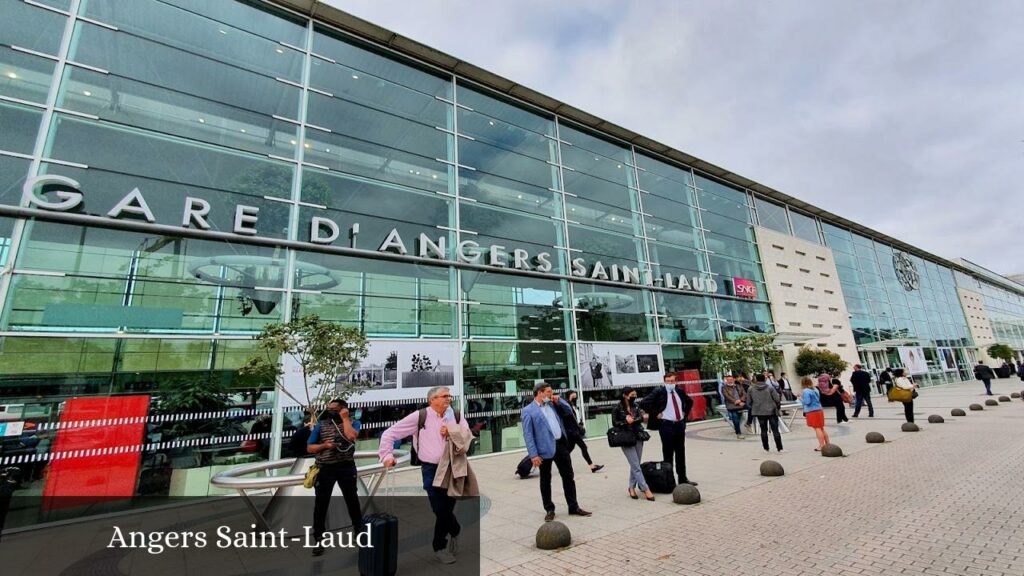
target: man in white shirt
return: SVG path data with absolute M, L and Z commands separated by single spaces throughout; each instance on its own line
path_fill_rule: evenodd
M 639 407 L 649 414 L 648 426 L 649 430 L 658 430 L 661 438 L 663 461 L 674 464 L 679 484 L 698 485 L 688 479 L 685 460 L 685 432 L 687 416 L 694 403 L 685 391 L 681 383 L 677 383 L 674 374 L 665 377 L 665 386 L 657 387 L 639 402 Z

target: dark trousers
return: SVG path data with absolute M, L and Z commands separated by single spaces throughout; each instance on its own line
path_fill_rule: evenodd
M 335 484 L 338 484 L 341 488 L 354 532 L 359 532 L 363 527 L 361 508 L 357 491 L 357 474 L 355 462 L 343 462 L 334 464 L 321 465 L 314 486 L 315 493 L 313 531 L 318 542 L 326 527 L 326 518 Z
M 543 459 L 540 468 L 540 488 L 543 506 L 546 512 L 555 512 L 555 506 L 552 500 L 551 486 L 552 476 L 551 470 L 553 462 L 557 468 L 562 481 L 564 496 L 570 513 L 574 512 L 579 509 L 576 494 L 574 475 L 569 449 L 569 443 L 564 436 L 556 442 L 554 458 Z
M 988 395 L 993 395 L 992 391 L 991 390 L 991 380 L 989 379 L 982 379 L 982 381 L 985 387 L 987 396 Z
M 870 389 L 863 393 L 859 392 L 855 392 L 855 407 L 853 417 L 858 417 L 861 409 L 862 404 L 866 404 L 868 408 L 869 417 L 873 417 L 874 415 L 872 402 L 870 396 Z
M 437 470 L 437 464 L 422 462 L 421 468 L 423 487 L 427 494 L 432 511 L 436 517 L 432 541 L 432 546 L 434 551 L 446 549 L 448 541 L 448 536 L 457 537 L 461 531 L 461 527 L 454 513 L 454 509 L 456 502 L 455 498 L 448 496 L 447 490 L 433 487 L 433 483 Z
M 593 462 L 589 454 L 587 446 L 582 435 L 576 436 L 570 439 L 569 448 L 570 454 L 577 445 L 580 449 L 583 456 L 588 465 L 592 465 Z
M 875 384 L 878 392 L 879 394 L 883 394 L 884 392 L 883 387 L 883 383 L 877 380 L 876 380 Z
M 829 396 L 822 395 L 822 402 L 824 406 L 826 401 L 832 406 L 836 408 L 836 412 L 837 424 L 848 420 L 846 413 L 845 403 L 838 392 Z
M 727 410 L 727 417 L 731 422 L 734 428 L 735 432 L 737 436 L 741 435 L 740 425 L 741 415 L 741 411 L 735 410 Z
M 762 444 L 765 451 L 769 450 L 768 433 L 770 427 L 776 449 L 781 451 L 783 448 L 779 426 L 779 420 L 777 415 L 773 414 L 765 416 L 759 415 L 757 417 L 760 427 L 760 433 Z
M 913 400 L 904 403 L 904 409 L 906 421 L 912 423 L 914 422 L 913 403 Z
M 685 433 L 686 425 L 685 421 L 675 422 L 661 420 L 660 425 L 659 432 L 662 444 L 663 461 L 672 463 L 674 459 L 674 465 L 677 475 L 679 483 L 688 482 L 685 459 Z

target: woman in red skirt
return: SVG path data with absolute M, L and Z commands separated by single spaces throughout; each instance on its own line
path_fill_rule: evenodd
M 820 393 L 816 388 L 816 384 L 809 377 L 804 377 L 801 381 L 802 392 L 801 397 L 801 402 L 803 406 L 803 411 L 808 426 L 814 429 L 820 446 L 814 450 L 819 452 L 824 446 L 830 442 L 829 438 L 824 428 L 825 424 L 824 414 L 821 402 Z

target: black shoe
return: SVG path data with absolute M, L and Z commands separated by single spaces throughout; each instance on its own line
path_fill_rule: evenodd
M 688 484 L 695 487 L 699 484 L 698 483 L 684 479 L 679 482 L 679 484 Z
M 321 556 L 325 553 L 323 547 L 317 546 L 312 551 L 312 556 L 317 557 Z
M 628 493 L 629 495 L 632 499 L 637 500 L 639 497 L 635 490 L 633 489 L 628 489 Z
M 586 517 L 592 516 L 592 512 L 587 511 L 580 508 L 577 508 L 577 509 L 571 512 L 570 511 L 570 515 L 574 515 Z
M 550 522 L 554 520 L 555 516 L 555 512 L 553 511 L 548 511 L 545 516 L 544 521 L 546 522 Z
M 605 467 L 603 466 L 605 465 L 597 465 L 593 467 L 592 466 L 591 471 L 592 473 L 596 473 Z

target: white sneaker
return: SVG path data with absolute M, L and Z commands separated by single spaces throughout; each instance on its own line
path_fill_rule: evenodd
M 764 451 L 765 454 L 770 454 L 770 450 L 766 449 Z
M 458 545 L 458 538 L 454 536 L 450 536 L 448 542 L 447 551 L 453 556 L 457 554 L 459 546 Z
M 739 440 L 744 440 L 745 438 L 745 436 L 741 434 L 737 434 L 736 437 Z
M 782 454 L 786 452 L 784 449 L 779 449 L 778 452 L 780 454 Z
M 441 563 L 446 564 L 453 564 L 456 562 L 456 558 L 450 553 L 446 550 L 442 550 L 435 551 L 435 556 Z

